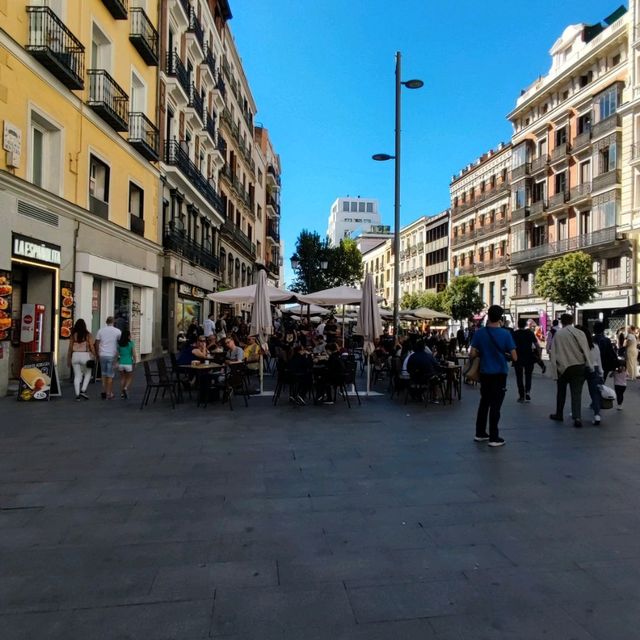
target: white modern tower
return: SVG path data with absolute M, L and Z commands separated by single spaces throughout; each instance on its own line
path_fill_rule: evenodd
M 327 235 L 333 247 L 338 245 L 341 239 L 352 236 L 355 232 L 368 232 L 373 227 L 380 225 L 380 218 L 378 201 L 374 199 L 347 196 L 338 198 L 331 205 L 328 221 Z

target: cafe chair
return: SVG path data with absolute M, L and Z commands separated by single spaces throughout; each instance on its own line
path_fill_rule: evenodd
M 358 405 L 361 405 L 361 402 L 357 388 L 356 381 L 356 377 L 358 366 L 356 359 L 352 358 L 347 358 L 345 365 L 344 382 L 346 386 L 352 385 L 355 395 L 358 401 Z
M 401 391 L 406 390 L 409 384 L 409 379 L 401 376 L 403 359 L 398 356 L 393 356 L 391 362 L 389 387 L 391 394 L 391 400 L 396 394 L 400 395 Z
M 189 394 L 189 399 L 192 399 L 192 392 L 191 384 L 189 381 L 188 375 L 182 372 L 177 362 L 175 353 L 170 352 L 169 354 L 171 366 L 171 374 L 176 386 L 177 398 L 178 403 L 183 402 L 183 390 L 187 390 Z
M 145 360 L 143 362 L 146 386 L 140 407 L 140 411 L 147 405 L 152 391 L 155 389 L 154 404 L 159 392 L 163 391 L 162 398 L 168 390 L 171 401 L 172 409 L 175 409 L 175 383 L 170 377 L 165 362 L 163 358 L 158 358 L 156 361 L 157 372 L 153 373 L 150 366 L 149 361 Z

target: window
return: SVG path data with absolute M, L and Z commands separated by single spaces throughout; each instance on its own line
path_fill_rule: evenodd
M 91 69 L 103 69 L 111 72 L 111 44 L 108 38 L 100 28 L 94 23 L 92 27 L 91 56 Z
M 350 208 L 351 212 L 357 212 L 358 204 L 356 201 L 352 201 L 351 203 L 351 207 Z
M 481 283 L 477 286 L 479 286 L 479 296 L 483 303 L 484 303 L 484 296 L 485 290 L 484 292 L 485 287 L 484 283 Z
M 567 126 L 565 126 L 555 131 L 555 146 L 557 147 L 567 142 Z
M 258 182 L 261 186 L 263 182 L 263 174 L 261 170 L 259 168 L 258 170 L 258 176 L 257 174 Z
M 261 221 L 262 219 L 262 209 L 260 205 L 256 205 L 256 215 L 257 219 Z
M 595 98 L 594 111 L 594 122 L 597 123 L 615 114 L 620 101 L 620 90 L 619 85 L 614 85 L 600 94 Z
M 359 212 L 365 212 L 365 203 L 363 202 L 359 202 L 358 204 L 358 208 Z
M 621 259 L 620 256 L 606 259 L 605 281 L 603 284 L 607 286 L 617 285 L 623 283 L 622 278 Z
M 532 247 L 540 246 L 546 244 L 547 236 L 545 227 L 541 225 L 532 229 L 531 234 L 531 241 Z
M 617 157 L 616 144 L 614 143 L 600 150 L 599 155 L 599 174 L 603 174 L 616 169 Z
M 612 65 L 615 66 L 616 66 L 620 63 L 621 59 L 621 54 L 618 53 L 612 57 Z
M 518 168 L 523 165 L 528 161 L 528 148 L 526 143 L 522 143 L 514 148 L 512 154 L 512 169 Z
M 568 239 L 568 227 L 567 218 L 563 218 L 557 221 L 557 239 L 560 241 Z
M 491 281 L 489 284 L 489 305 L 493 305 L 494 304 L 495 294 L 495 282 Z
M 347 201 L 343 201 L 343 211 L 348 212 L 349 210 L 349 202 Z
M 60 156 L 61 144 L 61 130 L 39 113 L 31 111 L 30 148 L 30 158 L 29 163 L 30 179 L 33 184 L 54 193 L 60 195 L 62 187 L 62 164 Z
M 109 188 L 110 169 L 107 165 L 92 154 L 90 156 L 89 185 L 89 209 L 101 217 L 108 218 Z
M 519 187 L 513 191 L 513 209 L 515 210 L 523 208 L 527 205 L 527 190 L 525 185 Z
M 546 190 L 546 180 L 538 182 L 534 183 L 532 191 L 532 202 L 537 202 L 545 200 Z
M 547 138 L 546 138 L 539 140 L 537 144 L 538 152 L 538 157 L 542 157 L 547 155 L 548 151 Z
M 372 213 L 373 211 L 373 203 L 371 202 L 367 202 L 366 205 L 366 212 L 368 213 Z
M 591 161 L 587 161 L 580 164 L 580 184 L 588 184 L 591 180 Z
M 566 170 L 555 175 L 555 193 L 557 194 L 564 193 L 567 189 L 567 177 Z
M 584 211 L 580 213 L 580 234 L 585 235 L 591 232 L 591 211 Z
M 144 191 L 134 183 L 130 182 L 129 185 L 129 212 L 132 216 L 136 216 L 138 218 L 143 219 L 144 215 Z
M 613 199 L 598 203 L 593 209 L 593 231 L 608 228 L 616 225 L 617 221 L 617 202 Z

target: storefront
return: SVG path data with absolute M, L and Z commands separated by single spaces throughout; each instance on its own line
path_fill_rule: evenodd
M 209 292 L 199 287 L 182 282 L 171 280 L 165 280 L 163 302 L 165 306 L 163 310 L 163 335 L 167 335 L 167 348 L 174 351 L 177 347 L 178 333 L 186 333 L 190 325 L 195 321 L 201 324 L 211 311 L 211 302 L 205 298 Z
M 631 304 L 631 289 L 619 289 L 604 292 L 593 302 L 579 306 L 577 312 L 578 322 L 592 330 L 594 322 L 599 321 L 604 322 L 605 330 L 609 335 L 615 335 L 618 330 L 625 327 L 625 316 L 613 312 L 617 309 L 623 308 Z

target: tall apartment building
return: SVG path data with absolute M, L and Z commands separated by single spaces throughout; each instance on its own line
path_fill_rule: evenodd
M 453 275 L 474 274 L 480 279 L 479 292 L 486 306 L 499 303 L 508 310 L 510 305 L 509 249 L 510 201 L 511 196 L 509 174 L 511 159 L 511 145 L 500 144 L 496 149 L 488 152 L 454 176 L 450 184 L 451 210 L 451 267 Z
M 281 264 L 282 256 L 280 240 L 280 197 L 281 179 L 280 158 L 275 152 L 269 136 L 268 129 L 256 125 L 254 135 L 256 147 L 260 150 L 265 162 L 265 169 L 258 173 L 258 182 L 261 188 L 264 183 L 263 195 L 256 204 L 257 216 L 260 220 L 264 219 L 263 232 L 261 237 L 264 248 L 264 263 L 267 268 L 267 277 L 277 285 L 281 283 Z
M 254 119 L 257 109 L 233 38 L 227 24 L 225 31 L 223 70 L 227 88 L 225 107 L 222 114 L 222 132 L 226 145 L 225 162 L 221 175 L 221 187 L 225 219 L 222 229 L 220 256 L 222 281 L 226 288 L 246 286 L 254 282 L 254 265 L 256 258 L 256 169 L 254 154 Z M 265 223 L 258 221 L 261 227 Z M 236 307 L 236 313 L 242 309 Z
M 413 293 L 419 293 L 424 291 L 424 267 L 425 245 L 424 241 L 426 216 L 422 216 L 400 229 L 400 254 L 399 259 L 400 299 L 404 294 Z M 392 296 L 393 294 L 393 282 L 392 284 Z
M 63 374 L 70 326 L 76 318 L 83 318 L 94 333 L 107 317 L 120 313 L 129 324 L 140 353 L 149 354 L 158 342 L 159 296 L 161 273 L 158 215 L 160 200 L 157 161 L 159 152 L 156 116 L 157 66 L 160 62 L 157 3 L 96 0 L 33 2 L 14 0 L 0 3 L 0 111 L 3 122 L 3 150 L 0 156 L 0 207 L 4 232 L 0 236 L 0 267 L 4 293 L 0 339 L 4 354 L 0 361 L 0 395 L 5 393 L 9 379 L 16 379 L 21 363 L 20 321 L 22 304 L 41 304 L 45 307 L 38 350 L 54 352 Z M 13 331 L 7 330 L 11 318 Z
M 427 217 L 425 221 L 425 245 L 424 250 L 425 260 L 424 283 L 425 291 L 435 293 L 443 290 L 449 282 L 450 264 L 450 211 L 446 210 L 442 213 Z
M 226 0 L 190 3 L 186 0 L 163 0 L 161 4 L 159 105 L 161 146 L 162 203 L 164 262 L 162 338 L 164 348 L 174 348 L 178 331 L 185 331 L 194 318 L 202 320 L 208 305 L 206 295 L 217 288 L 221 269 L 219 258 L 219 230 L 224 220 L 224 204 L 218 180 L 218 172 L 224 165 L 225 142 L 219 133 L 219 115 L 224 108 L 226 89 L 220 73 L 226 22 L 231 16 Z
M 372 242 L 368 243 L 369 248 L 364 251 L 362 255 L 363 267 L 363 272 L 372 274 L 377 297 L 383 298 L 383 304 L 388 305 L 392 305 L 393 301 L 393 263 L 392 259 L 393 249 L 393 238 L 380 238 L 376 245 Z
M 381 225 L 378 202 L 376 199 L 371 199 L 347 196 L 338 198 L 332 203 L 328 217 L 327 236 L 332 246 L 337 246 L 344 237 L 352 237 L 356 232 L 368 232 L 372 226 Z
M 630 229 L 630 206 L 622 218 L 622 172 L 631 149 L 628 138 L 623 136 L 620 107 L 633 97 L 629 82 L 628 44 L 631 25 L 629 14 L 623 8 L 605 20 L 605 24 L 589 25 L 579 24 L 568 26 L 550 50 L 552 62 L 549 72 L 523 92 L 509 116 L 514 128 L 511 175 L 512 189 L 511 266 L 515 270 L 514 297 L 517 316 L 535 319 L 544 325 L 565 310 L 535 295 L 535 272 L 545 260 L 579 249 L 593 256 L 593 268 L 600 292 L 595 301 L 580 307 L 577 319 L 586 325 L 600 318 L 609 323 L 613 309 L 627 305 L 633 297 L 634 259 L 632 246 L 623 229 Z

